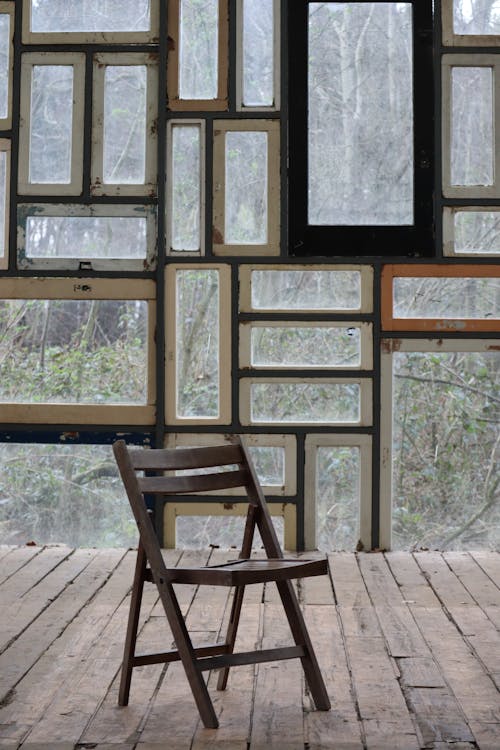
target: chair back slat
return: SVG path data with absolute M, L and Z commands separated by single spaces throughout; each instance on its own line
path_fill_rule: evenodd
M 138 449 L 130 449 L 129 453 L 132 464 L 135 470 L 176 470 L 206 468 L 222 465 L 238 464 L 242 462 L 242 452 L 240 446 L 236 444 L 211 447 L 174 449 L 154 449 L 150 450 Z
M 219 490 L 245 486 L 248 480 L 248 473 L 245 469 L 244 470 L 228 471 L 217 473 L 204 474 L 181 476 L 171 476 L 149 477 L 138 478 L 138 482 L 139 488 L 142 493 L 161 494 L 180 494 L 202 492 L 213 490 Z

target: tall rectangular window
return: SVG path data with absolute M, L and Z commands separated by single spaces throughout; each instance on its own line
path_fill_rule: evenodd
M 10 141 L 5 139 L 0 139 L 0 268 L 8 268 L 8 262 L 9 234 L 10 178 Z
M 238 56 L 237 101 L 238 109 L 277 109 L 279 105 L 277 73 L 279 69 L 276 43 L 279 38 L 279 30 L 277 26 L 277 0 L 241 0 L 238 7 L 239 25 L 238 31 L 240 47 Z
M 451 157 L 451 185 L 492 185 L 494 181 L 493 96 L 493 70 L 488 67 L 452 67 Z
M 167 225 L 168 251 L 173 254 L 189 252 L 199 254 L 204 250 L 204 217 L 203 208 L 205 192 L 204 179 L 205 128 L 203 121 L 170 121 L 168 128 L 167 197 Z

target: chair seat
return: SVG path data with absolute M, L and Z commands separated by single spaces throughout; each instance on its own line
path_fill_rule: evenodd
M 179 568 L 171 569 L 173 583 L 184 583 L 223 586 L 240 586 L 271 581 L 282 581 L 297 578 L 327 574 L 327 559 L 310 560 L 292 559 L 281 559 L 247 559 L 231 561 L 225 564 L 200 568 Z

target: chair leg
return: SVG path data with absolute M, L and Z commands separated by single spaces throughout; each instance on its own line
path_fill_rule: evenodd
M 162 602 L 171 630 L 175 643 L 203 723 L 206 728 L 218 728 L 219 724 L 208 690 L 197 660 L 172 584 L 155 577 Z
M 142 597 L 144 585 L 147 560 L 144 548 L 139 540 L 132 592 L 122 665 L 118 704 L 124 706 L 128 705 L 129 696 L 135 650 Z
M 233 653 L 242 605 L 245 588 L 244 586 L 238 586 L 235 590 L 231 611 L 230 620 L 228 626 L 225 643 L 228 647 L 228 653 Z M 229 667 L 223 668 L 225 669 L 220 670 L 217 683 L 217 690 L 225 690 L 226 688 L 229 674 Z
M 306 653 L 301 659 L 302 665 L 308 685 L 317 710 L 329 710 L 331 705 L 323 679 L 298 601 L 291 581 L 277 582 L 278 590 L 289 622 L 292 634 L 296 644 L 304 646 Z

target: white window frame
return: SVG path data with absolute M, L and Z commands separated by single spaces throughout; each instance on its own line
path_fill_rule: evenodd
M 371 370 L 373 366 L 373 335 L 372 324 L 356 321 L 275 321 L 257 320 L 259 321 L 245 321 L 240 324 L 239 347 L 240 369 L 269 370 L 283 369 L 290 370 L 305 370 L 309 369 L 318 370 Z M 257 365 L 251 362 L 251 342 L 252 330 L 256 328 L 289 328 L 334 328 L 343 329 L 356 328 L 360 330 L 360 364 L 355 366 L 341 364 L 337 365 L 329 364 L 321 365 L 309 364 L 292 365 L 287 363 L 283 364 Z
M 263 106 L 259 105 L 250 106 L 243 103 L 243 83 L 244 71 L 243 48 L 244 17 L 243 8 L 244 0 L 237 0 L 236 18 L 237 22 L 236 78 L 236 110 L 242 112 L 265 111 L 279 111 L 280 107 L 280 4 L 279 0 L 272 0 L 273 6 L 273 83 L 274 101 L 272 105 Z
M 392 422 L 393 406 L 393 365 L 392 356 L 394 352 L 420 352 L 424 353 L 443 352 L 479 352 L 498 351 L 500 344 L 498 339 L 432 339 L 410 339 L 388 338 L 381 341 L 381 422 L 380 505 L 379 545 L 381 549 L 391 549 L 392 541 L 392 440 L 393 426 Z
M 362 314 L 373 312 L 373 267 L 347 264 L 333 265 L 307 265 L 273 264 L 263 265 L 259 264 L 251 265 L 241 264 L 239 270 L 239 283 L 240 293 L 239 306 L 240 312 L 254 312 L 263 314 L 272 313 L 306 313 L 319 314 L 323 313 Z M 284 307 L 264 308 L 253 307 L 252 303 L 251 284 L 253 271 L 357 271 L 360 275 L 360 302 L 359 306 L 346 309 L 333 306 L 312 309 L 308 307 L 298 308 L 288 308 Z
M 2 403 L 0 407 L 2 414 L 2 421 L 6 423 L 108 425 L 153 425 L 155 421 L 156 380 L 154 335 L 156 323 L 155 283 L 151 280 L 140 279 L 54 278 L 21 278 L 5 277 L 0 279 L 0 299 L 83 300 L 144 300 L 148 302 L 147 375 L 147 396 L 145 405 L 76 403 Z
M 372 511 L 372 438 L 368 435 L 320 434 L 307 434 L 305 441 L 305 485 L 304 530 L 305 550 L 317 549 L 316 526 L 316 479 L 316 453 L 318 447 L 359 447 L 360 459 L 360 471 L 358 520 L 359 524 L 359 539 L 365 550 L 369 550 L 372 546 L 371 539 Z
M 443 162 L 443 194 L 445 198 L 500 198 L 500 150 L 498 146 L 500 142 L 500 59 L 499 55 L 477 54 L 445 54 L 442 58 L 442 140 Z M 457 67 L 464 67 L 468 68 L 483 67 L 492 69 L 493 81 L 493 146 L 494 162 L 493 167 L 494 181 L 492 185 L 452 185 L 451 180 L 452 87 L 452 70 Z
M 1 239 L 4 250 L 3 254 L 0 252 L 0 269 L 7 269 L 9 265 L 9 241 L 10 233 L 9 229 L 10 223 L 10 186 L 11 164 L 11 143 L 10 139 L 0 139 L 0 151 L 6 154 L 5 196 L 3 211 L 5 211 L 4 220 L 4 234 Z
M 31 0 L 23 0 L 22 40 L 24 44 L 86 44 L 90 43 L 105 44 L 149 44 L 158 42 L 159 32 L 159 12 L 160 4 L 159 0 L 150 0 L 150 29 L 146 31 L 127 31 L 115 32 L 111 31 L 49 32 L 32 32 L 31 27 Z
M 297 484 L 296 480 L 297 468 L 296 436 L 292 434 L 262 434 L 245 434 L 244 438 L 246 443 L 249 447 L 278 447 L 284 449 L 284 485 L 261 485 L 265 495 L 280 496 L 294 496 L 297 491 Z M 229 437 L 227 434 L 215 433 L 173 433 L 166 433 L 164 444 L 166 448 L 208 447 L 221 445 L 228 441 Z M 214 495 L 232 495 L 240 496 L 245 494 L 243 488 L 229 488 L 231 489 L 209 491 L 202 494 L 209 496 Z
M 82 194 L 83 166 L 83 134 L 85 78 L 85 54 L 77 52 L 28 52 L 22 54 L 21 65 L 21 115 L 19 133 L 19 155 L 18 192 L 22 195 L 68 195 L 74 196 Z M 38 65 L 63 66 L 73 66 L 73 101 L 72 124 L 71 173 L 70 183 L 34 183 L 29 180 L 30 135 L 31 127 L 31 84 L 33 67 Z
M 349 427 L 355 427 L 372 426 L 372 379 L 357 377 L 349 378 L 341 378 L 327 377 L 321 378 L 287 377 L 280 378 L 272 377 L 263 377 L 255 378 L 249 377 L 240 379 L 240 420 L 242 425 L 249 426 L 269 425 L 286 427 L 292 425 L 309 427 L 313 432 L 315 427 L 324 426 Z M 252 419 L 251 406 L 251 393 L 252 385 L 265 383 L 272 384 L 332 384 L 347 385 L 357 384 L 360 388 L 359 411 L 359 421 L 342 421 L 338 420 L 318 421 L 282 420 L 284 421 L 258 420 Z
M 457 251 L 455 248 L 455 217 L 457 213 L 480 212 L 496 213 L 500 222 L 500 206 L 463 206 L 457 207 L 446 206 L 443 210 L 443 252 L 446 257 L 456 257 L 460 258 L 469 257 L 486 257 L 493 258 L 500 256 L 500 252 L 469 252 Z
M 205 119 L 170 119 L 167 124 L 167 171 L 165 211 L 166 209 L 166 243 L 167 255 L 179 258 L 205 256 L 205 250 L 206 184 L 206 134 Z M 200 220 L 200 250 L 193 251 L 173 250 L 172 245 L 172 218 L 173 190 L 172 175 L 173 153 L 173 128 L 180 125 L 197 125 L 200 129 Z
M 456 34 L 453 29 L 453 12 L 454 0 L 441 0 L 442 26 L 442 33 L 443 45 L 448 46 L 460 46 L 477 47 L 479 46 L 492 47 L 500 46 L 500 36 L 496 35 L 480 35 Z
M 106 53 L 95 53 L 93 60 L 93 99 L 92 132 L 91 187 L 91 194 L 98 196 L 147 196 L 156 195 L 157 189 L 157 136 L 158 92 L 158 62 L 157 55 L 142 53 Z M 105 183 L 103 178 L 104 124 L 104 92 L 105 70 L 109 66 L 113 67 L 124 66 L 145 66 L 147 71 L 146 100 L 145 177 L 143 183 Z
M 280 124 L 278 120 L 246 119 L 248 120 L 214 120 L 213 157 L 213 253 L 218 256 L 279 255 L 280 249 Z M 225 137 L 228 132 L 264 132 L 268 134 L 267 149 L 267 242 L 263 244 L 229 244 L 224 241 L 225 231 Z
M 10 22 L 9 29 L 10 35 L 8 61 L 8 99 L 7 116 L 4 118 L 0 118 L 0 130 L 7 130 L 11 128 L 12 124 L 12 87 L 13 65 L 13 44 L 15 20 L 15 3 L 2 1 L 0 4 L 0 14 L 10 15 Z
M 154 270 L 156 263 L 156 207 L 145 205 L 139 205 L 97 204 L 89 206 L 62 204 L 18 204 L 17 248 L 18 258 L 17 265 L 19 269 L 48 269 L 79 270 L 82 266 L 85 270 L 102 271 L 135 271 Z M 55 217 L 137 217 L 146 219 L 146 257 L 137 259 L 63 258 L 28 258 L 25 253 L 26 247 L 26 221 L 29 216 L 36 216 Z
M 228 264 L 205 263 L 171 263 L 166 266 L 165 283 L 166 313 L 166 369 L 165 380 L 166 384 L 165 403 L 167 425 L 227 425 L 231 423 L 231 268 Z M 193 270 L 216 270 L 219 275 L 219 414 L 215 417 L 179 417 L 176 412 L 177 380 L 176 292 L 176 279 L 178 271 L 191 271 Z

